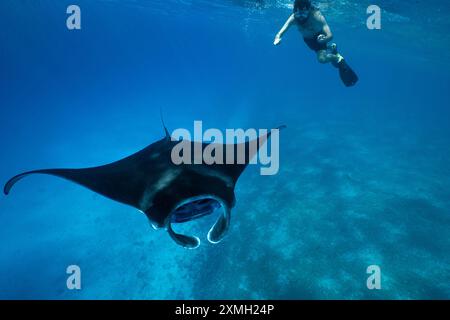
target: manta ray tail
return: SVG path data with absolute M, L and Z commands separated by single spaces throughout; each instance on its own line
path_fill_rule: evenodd
M 160 106 L 160 114 L 161 122 L 163 126 L 165 134 L 166 139 L 170 139 L 170 134 L 166 126 L 164 121 L 162 108 Z

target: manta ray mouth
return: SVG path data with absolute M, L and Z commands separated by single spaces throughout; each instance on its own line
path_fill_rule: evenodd
M 189 198 L 188 202 L 185 201 L 174 210 L 171 214 L 171 223 L 181 223 L 197 219 L 211 214 L 222 206 L 218 200 L 212 198 L 206 197 L 190 199 Z
M 194 220 L 211 214 L 221 208 L 223 211 L 215 223 L 208 232 L 207 238 L 209 242 L 215 244 L 221 241 L 229 227 L 230 215 L 230 209 L 221 199 L 211 195 L 204 195 L 200 196 L 189 198 L 178 203 L 174 210 L 169 214 L 169 223 L 167 227 L 170 236 L 180 245 L 189 249 L 197 248 L 200 244 L 200 240 L 198 237 L 179 234 L 172 229 L 171 224 L 176 223 L 182 223 Z

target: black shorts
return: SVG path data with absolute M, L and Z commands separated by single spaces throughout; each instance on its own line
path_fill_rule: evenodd
M 310 49 L 316 52 L 322 50 L 327 50 L 327 43 L 320 43 L 317 41 L 317 37 L 321 34 L 317 34 L 312 38 L 304 38 L 303 37 L 304 41 Z

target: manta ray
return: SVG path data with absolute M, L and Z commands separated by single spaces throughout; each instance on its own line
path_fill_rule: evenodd
M 186 248 L 196 248 L 201 244 L 198 237 L 176 233 L 172 228 L 172 224 L 190 221 L 210 214 L 221 208 L 222 212 L 207 234 L 208 241 L 214 244 L 222 240 L 230 224 L 231 209 L 235 204 L 235 186 L 239 177 L 260 148 L 270 136 L 271 131 L 257 138 L 257 148 L 251 148 L 250 143 L 255 140 L 232 144 L 219 144 L 225 153 L 230 150 L 227 146 L 236 151 L 239 146 L 244 148 L 246 155 L 244 163 L 236 161 L 231 164 L 174 164 L 171 158 L 172 149 L 181 141 L 173 140 L 163 122 L 165 133 L 164 138 L 127 157 L 109 164 L 94 167 L 77 169 L 46 169 L 29 171 L 16 175 L 7 182 L 4 187 L 4 194 L 8 195 L 15 183 L 27 176 L 34 174 L 44 174 L 56 176 L 76 183 L 108 198 L 133 207 L 145 214 L 155 229 L 166 229 L 171 238 L 178 244 Z M 211 143 L 184 141 L 191 144 L 191 150 L 203 150 Z M 235 159 L 238 152 L 233 152 Z M 276 129 L 285 128 L 281 126 Z

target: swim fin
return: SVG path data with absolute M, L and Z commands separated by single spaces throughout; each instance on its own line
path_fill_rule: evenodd
M 339 72 L 340 77 L 345 86 L 349 87 L 355 85 L 358 80 L 358 76 L 356 74 L 346 62 L 343 58 L 337 65 Z

